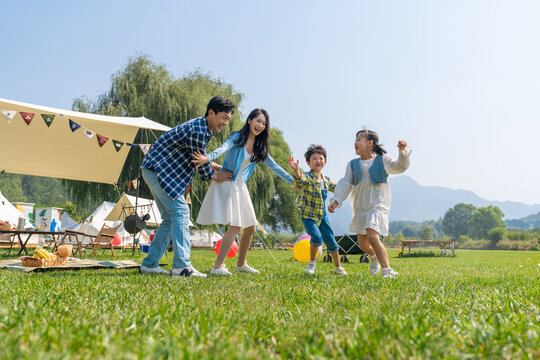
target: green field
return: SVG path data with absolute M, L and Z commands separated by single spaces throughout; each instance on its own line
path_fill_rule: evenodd
M 396 279 L 371 278 L 368 274 L 367 264 L 360 264 L 356 255 L 345 267 L 350 275 L 346 277 L 333 276 L 331 263 L 318 263 L 315 278 L 304 274 L 305 265 L 288 259 L 293 255 L 290 251 L 272 251 L 277 263 L 266 250 L 252 250 L 248 258 L 249 263 L 262 271 L 257 275 L 236 275 L 226 278 L 193 279 L 140 275 L 137 270 L 106 270 L 60 271 L 30 274 L 0 269 L 1 296 L 0 313 L 0 359 L 95 358 L 127 359 L 182 358 L 202 359 L 325 358 L 540 358 L 540 252 L 482 251 L 456 251 L 456 257 L 423 257 L 397 258 L 395 249 L 389 252 L 393 268 L 402 274 Z M 192 262 L 200 271 L 208 271 L 216 256 L 208 250 L 192 251 Z M 229 269 L 234 268 L 234 260 L 227 259 Z M 172 253 L 162 261 L 171 263 Z M 131 258 L 126 252 L 120 258 Z

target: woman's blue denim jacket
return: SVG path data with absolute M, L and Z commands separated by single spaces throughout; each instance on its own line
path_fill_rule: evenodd
M 235 181 L 245 156 L 245 147 L 240 147 L 233 142 L 238 139 L 240 135 L 238 132 L 234 132 L 220 147 L 208 154 L 210 161 L 213 161 L 225 153 L 227 154 L 223 163 L 223 168 L 233 173 L 231 181 Z M 269 154 L 264 162 L 275 174 L 276 174 L 289 183 L 293 183 L 294 179 L 274 161 Z M 256 166 L 256 162 L 252 162 L 243 171 L 242 176 L 245 183 L 252 174 Z

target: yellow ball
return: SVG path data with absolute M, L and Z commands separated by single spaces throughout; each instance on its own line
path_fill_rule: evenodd
M 297 261 L 302 262 L 309 262 L 310 260 L 310 240 L 306 239 L 302 240 L 301 240 L 296 243 L 293 249 L 294 257 Z M 317 259 L 320 253 L 319 251 L 316 255 L 316 259 Z

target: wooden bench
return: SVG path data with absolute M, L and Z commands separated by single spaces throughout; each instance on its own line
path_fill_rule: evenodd
M 401 252 L 404 254 L 404 248 L 408 246 L 408 255 L 412 254 L 411 253 L 411 247 L 420 244 L 437 244 L 441 249 L 443 254 L 445 254 L 447 250 L 451 251 L 452 256 L 454 256 L 455 242 L 454 240 L 423 240 L 411 239 L 409 240 L 401 240 L 401 244 L 402 248 Z

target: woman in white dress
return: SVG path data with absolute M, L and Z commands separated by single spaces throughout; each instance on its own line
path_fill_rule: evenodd
M 210 273 L 216 275 L 232 275 L 225 267 L 224 262 L 237 234 L 243 229 L 243 233 L 240 242 L 236 272 L 258 273 L 259 271 L 249 266 L 246 262 L 247 254 L 257 222 L 254 210 L 246 182 L 253 172 L 257 163 L 261 161 L 280 177 L 292 185 L 294 179 L 276 163 L 269 154 L 269 115 L 264 109 L 254 109 L 249 115 L 242 129 L 234 133 L 218 148 L 207 155 L 195 153 L 193 162 L 201 165 L 209 161 L 213 161 L 222 155 L 227 154 L 223 163 L 223 169 L 232 172 L 233 176 L 230 181 L 220 182 L 212 182 L 202 204 L 196 222 L 203 225 L 216 224 L 228 225 L 228 229 L 223 237 L 216 261 Z
M 369 254 L 371 260 L 370 265 L 370 275 L 375 276 L 380 272 L 382 266 L 382 277 L 395 277 L 398 273 L 390 268 L 387 252 L 383 244 L 380 240 L 380 236 L 388 236 L 388 218 L 391 202 L 391 193 L 388 174 L 401 174 L 409 167 L 411 149 L 407 147 L 407 143 L 403 140 L 398 141 L 399 156 L 397 160 L 392 159 L 380 145 L 378 135 L 372 130 L 362 130 L 357 133 L 354 146 L 356 153 L 361 158 L 353 159 L 348 163 L 344 177 L 336 185 L 334 195 L 328 207 L 329 212 L 334 212 L 350 194 L 350 198 L 353 211 L 353 215 L 350 230 L 358 234 L 358 242 L 361 249 Z

